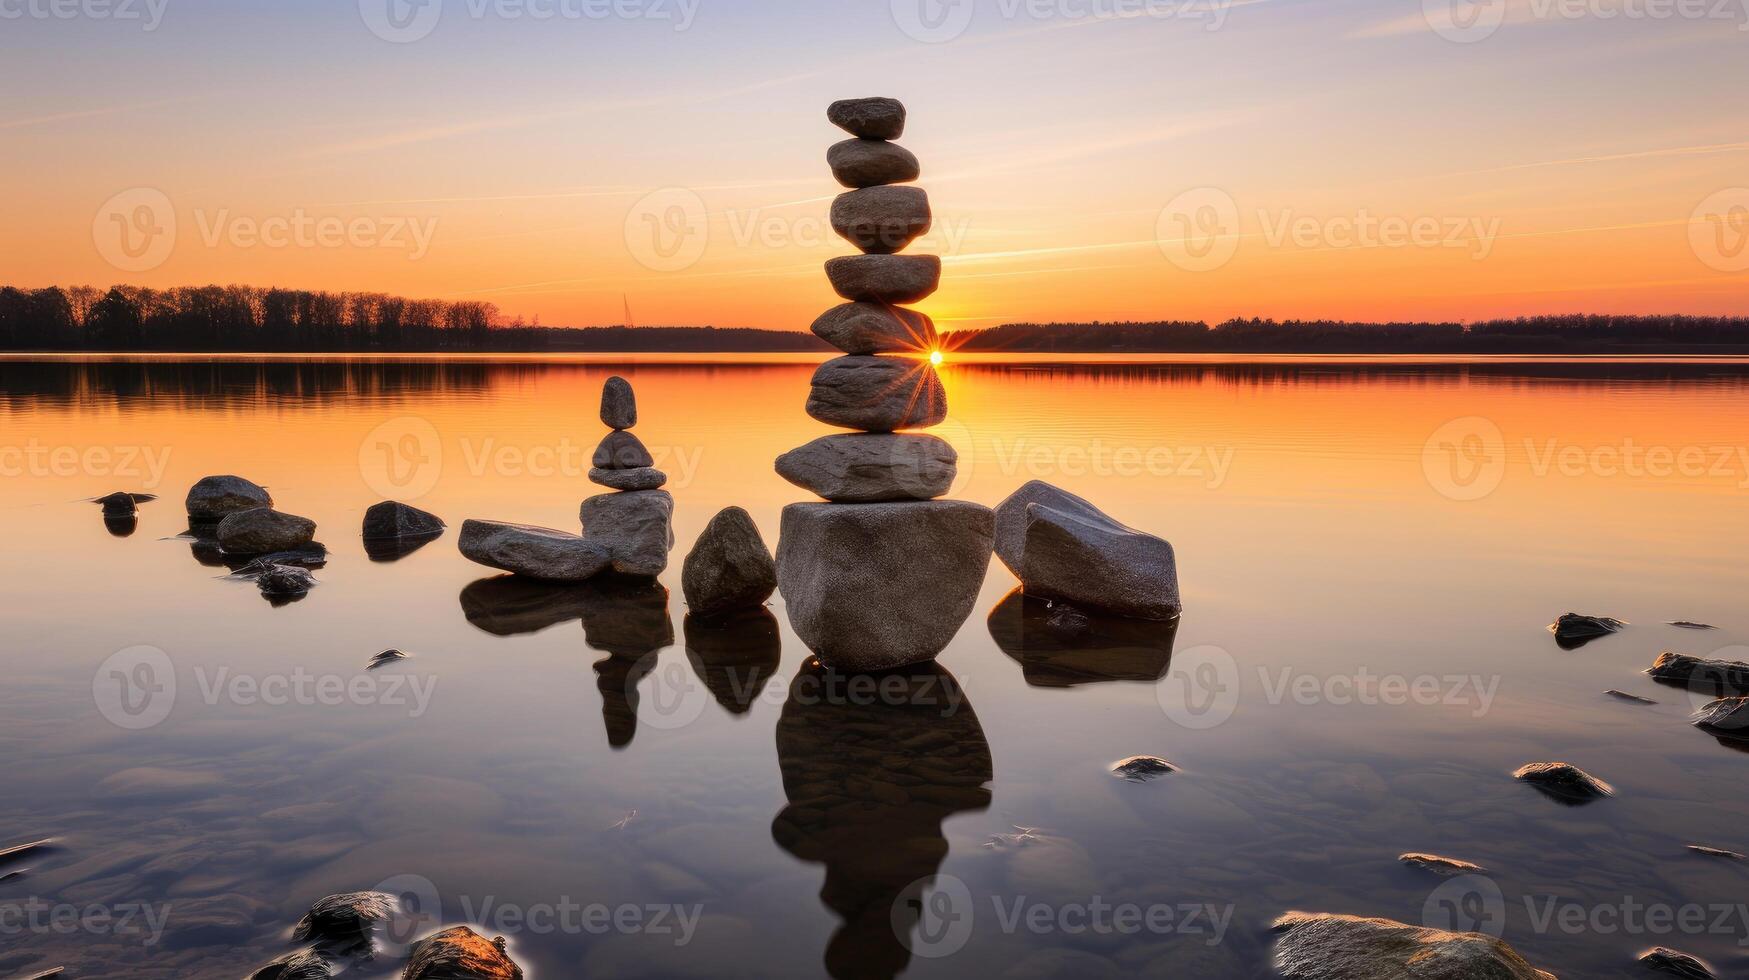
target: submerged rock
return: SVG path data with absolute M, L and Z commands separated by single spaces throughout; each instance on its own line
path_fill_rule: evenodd
M 605 546 L 568 533 L 546 528 L 478 520 L 464 521 L 458 545 L 462 555 L 477 563 L 539 580 L 566 582 L 582 582 L 598 574 L 609 565 L 611 557 Z
M 920 162 L 915 155 L 903 147 L 889 141 L 854 138 L 833 144 L 827 151 L 827 162 L 835 178 L 845 187 L 860 188 L 906 183 L 918 179 L 921 174 Z
M 751 516 L 741 507 L 729 507 L 720 512 L 709 522 L 683 563 L 683 591 L 691 614 L 703 618 L 715 618 L 738 610 L 762 606 L 777 587 L 775 562 Z
M 609 378 L 604 384 L 600 408 L 600 420 L 611 429 L 624 430 L 635 427 L 637 420 L 637 409 L 635 395 L 630 383 L 622 377 L 615 376 Z
M 200 523 L 216 523 L 231 513 L 258 508 L 272 507 L 273 499 L 266 489 L 248 480 L 230 475 L 204 477 L 192 487 L 186 496 L 186 511 L 191 520 Z
M 323 544 L 312 541 L 294 549 L 253 556 L 223 555 L 223 562 L 233 570 L 233 574 L 238 577 L 254 577 L 271 565 L 284 565 L 315 569 L 325 568 L 328 552 Z
M 257 508 L 229 514 L 219 523 L 217 531 L 218 544 L 226 554 L 243 556 L 262 555 L 300 548 L 313 540 L 316 529 L 315 522 L 307 518 L 275 511 L 270 508 Z
M 1409 925 L 1391 920 L 1293 911 L 1285 914 L 1272 925 L 1280 935 L 1276 944 L 1275 966 L 1286 980 L 1532 980 L 1556 980 L 1553 974 L 1535 969 L 1504 941 L 1478 933 L 1458 933 Z
M 288 954 L 277 959 L 251 974 L 247 980 L 327 980 L 335 975 L 335 968 L 319 950 L 307 949 Z
M 294 927 L 292 939 L 296 942 L 309 942 L 344 952 L 371 948 L 375 937 L 399 910 L 399 899 L 384 892 L 364 891 L 332 895 L 318 900 Z
M 1749 860 L 1749 856 L 1737 852 L 1705 845 L 1689 844 L 1686 849 L 1703 855 L 1741 861 Z
M 1657 947 L 1645 953 L 1639 958 L 1639 962 L 1651 970 L 1687 980 L 1715 980 L 1715 974 L 1705 962 L 1693 956 L 1665 947 Z
M 850 355 L 824 362 L 813 374 L 806 410 L 811 417 L 831 425 L 877 433 L 934 426 L 945 420 L 947 415 L 946 392 L 935 369 L 928 362 L 902 357 Z
M 909 186 L 879 186 L 850 191 L 836 197 L 830 212 L 830 222 L 835 232 L 867 254 L 890 254 L 900 252 L 932 228 L 932 213 L 927 193 L 921 188 Z
M 1666 683 L 1683 685 L 1696 694 L 1709 694 L 1715 697 L 1740 696 L 1749 695 L 1749 663 L 1698 658 L 1669 651 L 1662 652 L 1646 673 L 1655 680 Z
M 127 517 L 137 514 L 137 504 L 155 501 L 157 495 L 118 492 L 97 498 L 93 502 L 101 506 L 103 513 L 106 517 Z
M 816 319 L 811 328 L 814 334 L 847 354 L 866 355 L 886 353 L 921 353 L 934 350 L 939 345 L 939 336 L 932 320 L 922 313 L 876 303 L 854 302 L 834 307 Z
M 264 568 L 257 577 L 256 583 L 262 595 L 277 604 L 303 598 L 317 583 L 310 571 L 300 567 L 280 565 L 271 565 Z
M 1631 694 L 1615 689 L 1611 689 L 1605 692 L 1605 695 L 1621 700 L 1642 704 L 1658 704 L 1655 700 Z
M 1407 865 L 1429 871 L 1442 876 L 1453 877 L 1469 874 L 1487 874 L 1487 869 L 1472 863 L 1452 858 L 1426 853 L 1413 852 L 1400 855 L 1399 861 Z
M 1026 506 L 1026 536 L 1021 581 L 1027 594 L 1070 602 L 1075 605 L 1148 620 L 1169 620 L 1179 615 L 1182 609 L 1174 552 L 1168 541 L 1130 528 L 1103 515 L 1091 516 L 1057 510 L 1037 502 Z
M 777 560 L 778 578 L 790 620 L 799 638 L 827 665 L 841 671 L 860 672 L 887 670 L 934 658 L 947 646 L 972 611 L 989 561 L 995 516 L 988 508 L 968 501 L 939 501 L 863 504 L 792 504 L 784 509 Z
M 396 501 L 384 501 L 372 506 L 366 511 L 362 525 L 362 537 L 366 542 L 408 539 L 424 539 L 443 534 L 446 527 L 445 522 L 434 514 Z
M 505 941 L 502 937 L 489 941 L 466 926 L 458 926 L 441 931 L 415 944 L 403 975 L 404 980 L 521 980 L 524 971 L 507 956 Z
M 834 101 L 828 108 L 827 117 L 832 124 L 861 139 L 894 140 L 903 136 L 906 119 L 906 109 L 899 100 L 883 97 L 870 97 Z
M 1678 628 L 1705 631 L 1715 630 L 1717 628 L 1709 624 L 1687 621 L 1672 621 L 1667 624 Z
M 377 654 L 366 666 L 366 670 L 375 670 L 392 663 L 411 658 L 411 655 L 397 649 L 390 649 Z
M 1549 631 L 1554 634 L 1558 644 L 1567 649 L 1577 648 L 1592 640 L 1618 632 L 1626 625 L 1623 621 L 1607 617 L 1590 616 L 1569 612 L 1549 626 Z
M 1117 762 L 1110 768 L 1113 775 L 1131 782 L 1146 782 L 1178 771 L 1175 767 L 1165 760 L 1152 756 L 1135 756 Z
M 585 542 L 607 551 L 612 569 L 622 575 L 656 577 L 666 569 L 674 541 L 672 528 L 673 498 L 665 490 L 648 490 L 595 495 L 583 501 L 579 514 Z
M 834 502 L 856 503 L 934 499 L 948 493 L 957 475 L 958 452 L 947 442 L 932 435 L 887 433 L 846 433 L 822 437 L 776 458 L 776 472 L 788 481 Z
M 1749 736 L 1749 697 L 1729 697 L 1715 700 L 1706 705 L 1695 714 L 1694 726 L 1711 730 L 1716 734 L 1722 734 L 1740 738 Z
M 1573 765 L 1562 762 L 1538 762 L 1524 765 L 1513 773 L 1514 778 L 1532 784 L 1549 796 L 1563 802 L 1578 804 L 1590 802 L 1613 795 L 1613 787 Z
M 1103 682 L 1157 682 L 1168 673 L 1178 625 L 1176 620 L 1150 621 L 1081 611 L 1069 604 L 1025 595 L 1023 590 L 1015 589 L 990 612 L 987 623 L 991 637 L 1003 652 L 1021 664 L 1026 682 L 1035 687 L 1064 688 Z
M 650 467 L 627 469 L 608 469 L 592 468 L 588 475 L 591 482 L 619 491 L 644 491 L 661 489 L 667 483 L 667 476 L 663 471 Z
M 941 261 L 939 256 L 866 254 L 829 259 L 825 265 L 828 278 L 837 294 L 848 301 L 903 305 L 917 303 L 933 295 L 940 285 Z

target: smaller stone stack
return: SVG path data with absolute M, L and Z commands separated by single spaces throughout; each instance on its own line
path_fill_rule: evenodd
M 589 480 L 618 492 L 589 497 L 581 504 L 580 513 L 584 540 L 608 550 L 612 569 L 620 574 L 654 578 L 666 569 L 674 540 L 672 529 L 673 499 L 663 488 L 667 476 L 653 466 L 654 460 L 645 445 L 630 431 L 638 422 L 635 395 L 630 383 L 616 375 L 605 383 L 601 401 L 600 420 L 612 430 L 595 450 Z

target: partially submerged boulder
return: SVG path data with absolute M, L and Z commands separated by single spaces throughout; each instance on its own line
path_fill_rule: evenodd
M 1655 680 L 1669 684 L 1686 686 L 1692 692 L 1720 697 L 1749 695 L 1749 663 L 1699 658 L 1666 650 L 1661 653 L 1646 673 Z
M 1511 980 L 1556 980 L 1554 975 L 1534 968 L 1504 941 L 1479 933 L 1459 933 L 1413 926 L 1391 920 L 1294 911 L 1283 915 L 1272 927 L 1280 934 L 1276 944 L 1275 966 L 1286 980 Z
M 614 571 L 628 576 L 655 577 L 666 569 L 674 541 L 672 527 L 673 497 L 664 490 L 646 490 L 595 495 L 583 501 L 579 514 L 585 541 L 604 550 Z
M 611 555 L 603 544 L 587 541 L 577 535 L 546 528 L 478 520 L 469 520 L 464 523 L 458 544 L 461 553 L 474 562 L 534 579 L 561 582 L 582 582 L 598 574 L 611 562 Z
M 1620 631 L 1626 624 L 1622 621 L 1607 617 L 1592 616 L 1570 612 L 1563 615 L 1554 623 L 1549 626 L 1549 630 L 1555 637 L 1558 644 L 1567 649 L 1577 648 L 1595 639 Z
M 1182 610 L 1174 552 L 1169 542 L 1119 523 L 1082 498 L 1041 481 L 1031 481 L 1006 499 L 996 510 L 996 554 L 1020 578 L 1026 594 L 1140 619 L 1169 621 Z
M 1706 963 L 1694 956 L 1665 947 L 1656 947 L 1641 955 L 1639 962 L 1650 970 L 1686 980 L 1716 980 L 1714 973 Z
M 433 514 L 397 501 L 384 501 L 370 507 L 363 518 L 362 537 L 367 542 L 394 541 L 406 539 L 423 539 L 441 535 L 446 527 L 445 521 Z
M 218 524 L 217 535 L 219 546 L 229 556 L 256 556 L 302 548 L 313 541 L 317 525 L 310 519 L 277 511 L 270 508 L 257 508 L 231 513 Z
M 321 951 L 314 949 L 305 949 L 281 956 L 250 975 L 248 980 L 326 980 L 335 975 L 335 967 Z
M 1136 782 L 1146 782 L 1176 772 L 1177 768 L 1165 760 L 1154 756 L 1134 756 L 1114 763 L 1111 768 L 1112 774 L 1127 781 Z
M 691 614 L 708 619 L 763 605 L 777 587 L 775 562 L 751 516 L 741 507 L 729 507 L 718 513 L 709 523 L 684 561 L 682 578 L 683 590 Z
M 521 980 L 524 971 L 507 956 L 505 940 L 501 937 L 489 941 L 466 926 L 458 926 L 441 931 L 415 944 L 403 975 L 404 980 Z
M 375 937 L 400 909 L 399 898 L 383 892 L 362 891 L 331 895 L 318 900 L 294 927 L 292 938 L 296 942 L 306 942 L 341 951 L 351 951 L 372 948 Z
M 261 570 L 255 581 L 262 595 L 277 605 L 303 598 L 317 583 L 310 571 L 304 568 L 284 565 L 269 565 Z
M 273 506 L 273 499 L 266 489 L 248 480 L 232 475 L 204 477 L 192 487 L 186 496 L 186 510 L 191 522 L 213 524 L 234 512 Z
M 1749 738 L 1749 697 L 1731 697 L 1714 700 L 1700 709 L 1695 715 L 1694 724 L 1715 733 L 1736 738 Z
M 93 502 L 100 506 L 105 517 L 128 517 L 137 514 L 137 505 L 155 500 L 156 496 L 152 494 L 139 494 L 124 492 L 116 492 L 97 498 Z
M 1581 804 L 1612 796 L 1615 790 L 1609 784 L 1570 764 L 1562 762 L 1538 762 L 1525 764 L 1513 773 L 1514 778 L 1532 785 L 1556 800 L 1571 804 Z

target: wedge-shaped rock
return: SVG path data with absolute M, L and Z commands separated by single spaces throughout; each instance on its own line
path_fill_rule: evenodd
M 404 980 L 523 980 L 523 970 L 506 955 L 506 942 L 501 938 L 489 941 L 466 926 L 458 926 L 440 932 L 415 944 L 403 975 Z
M 855 503 L 934 499 L 947 493 L 957 474 L 957 453 L 948 442 L 930 435 L 882 433 L 860 433 L 825 436 L 777 458 L 776 471 L 786 479 L 833 502 Z
M 827 159 L 834 176 L 844 187 L 861 188 L 905 183 L 918 179 L 921 172 L 920 164 L 916 156 L 901 146 L 884 140 L 862 139 L 850 139 L 833 145 L 828 151 Z
M 1662 652 L 1647 673 L 1652 678 L 1663 683 L 1684 685 L 1694 692 L 1719 697 L 1749 695 L 1749 663 L 1699 658 L 1669 651 Z
M 229 514 L 240 511 L 273 506 L 273 499 L 266 489 L 246 479 L 229 475 L 204 477 L 191 488 L 186 499 L 186 510 L 192 522 L 215 524 Z
M 776 572 L 774 560 L 751 516 L 741 507 L 729 507 L 718 513 L 701 534 L 683 564 L 683 589 L 691 615 L 707 619 L 721 617 L 739 610 L 760 607 L 776 589 Z
M 447 526 L 438 516 L 397 501 L 386 501 L 377 504 L 368 509 L 363 520 L 362 535 L 366 541 L 388 541 L 409 538 L 420 538 L 434 536 L 443 532 Z
M 1476 980 L 1557 980 L 1552 974 L 1534 968 L 1505 942 L 1478 932 L 1459 933 L 1413 926 L 1391 920 L 1290 911 L 1273 924 L 1280 935 L 1276 944 L 1275 967 L 1286 980 Z
M 906 109 L 898 100 L 884 97 L 871 97 L 835 101 L 828 107 L 828 121 L 860 139 L 893 140 L 902 137 L 906 120 Z
M 674 541 L 672 529 L 673 499 L 665 490 L 649 490 L 598 495 L 585 499 L 579 511 L 585 540 L 606 550 L 611 557 L 611 566 L 617 572 L 628 576 L 653 577 L 665 570 Z
M 848 300 L 900 305 L 916 303 L 932 295 L 940 285 L 941 263 L 939 256 L 923 255 L 859 255 L 839 257 L 827 261 L 826 270 L 830 282 L 839 295 Z
M 973 609 L 987 568 L 995 528 L 992 510 L 964 500 L 861 504 L 793 504 L 784 509 L 777 560 L 779 585 L 790 621 L 799 638 L 828 666 L 846 672 L 882 671 L 933 659 L 948 645 Z
M 837 197 L 830 211 L 830 221 L 835 232 L 868 254 L 890 254 L 899 252 L 932 228 L 932 214 L 927 193 L 922 188 L 907 186 L 881 186 L 850 191 Z
M 1017 578 L 1022 576 L 1027 524 L 1026 507 L 1032 503 L 1040 503 L 1062 512 L 1089 518 L 1105 518 L 1104 513 L 1089 501 L 1043 481 L 1033 480 L 1024 485 L 997 506 L 995 554 Z
M 1079 515 L 1035 503 L 1027 505 L 1027 525 L 1021 581 L 1027 594 L 1146 620 L 1170 620 L 1182 611 L 1173 549 L 1166 540 L 1131 529 L 1105 516 Z
M 816 335 L 848 354 L 921 353 L 935 350 L 940 342 L 933 320 L 919 312 L 873 303 L 846 303 L 833 308 L 820 316 L 811 327 Z
M 828 360 L 815 371 L 806 410 L 811 417 L 828 424 L 871 432 L 884 432 L 933 426 L 945 420 L 947 413 L 945 390 L 935 369 L 926 362 L 907 358 L 854 355 Z
M 218 543 L 227 555 L 259 555 L 295 549 L 312 542 L 316 529 L 316 523 L 308 518 L 282 513 L 266 507 L 231 513 L 218 525 Z
M 592 466 L 601 469 L 632 469 L 652 467 L 655 460 L 638 437 L 629 431 L 617 430 L 608 435 L 598 446 L 592 458 Z
M 600 543 L 588 541 L 579 536 L 552 529 L 480 520 L 464 521 L 458 545 L 462 554 L 474 562 L 530 578 L 558 582 L 583 582 L 602 572 L 612 560 L 609 550 Z
M 600 408 L 600 418 L 602 423 L 615 430 L 625 430 L 635 427 L 637 420 L 637 409 L 635 395 L 631 384 L 622 377 L 614 376 L 609 378 L 604 385 Z
M 620 491 L 640 491 L 657 490 L 664 486 L 667 480 L 666 473 L 651 467 L 632 469 L 605 469 L 595 468 L 590 470 L 589 479 L 596 484 Z

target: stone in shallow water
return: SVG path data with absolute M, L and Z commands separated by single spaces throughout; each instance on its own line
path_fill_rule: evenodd
M 835 178 L 845 187 L 860 188 L 904 183 L 916 180 L 920 175 L 920 165 L 916 156 L 904 148 L 890 141 L 852 138 L 835 144 L 828 149 L 827 160 Z
M 1749 738 L 1749 697 L 1731 697 L 1714 700 L 1696 712 L 1694 723 L 1697 727 L 1708 729 L 1717 734 L 1726 735 L 1736 738 Z
M 1549 796 L 1559 801 L 1575 804 L 1587 803 L 1613 795 L 1613 787 L 1573 765 L 1562 762 L 1538 762 L 1524 765 L 1513 773 L 1514 778 L 1532 784 Z
M 1060 511 L 1038 502 L 1026 505 L 1026 533 L 1021 581 L 1027 594 L 1068 602 L 1074 605 L 1147 620 L 1170 620 L 1182 611 L 1173 548 L 1165 540 L 1127 527 L 1102 514 L 1095 516 Z
M 881 304 L 856 302 L 841 304 L 821 315 L 812 325 L 813 333 L 848 354 L 922 353 L 934 350 L 940 342 L 932 319 L 918 312 Z
M 1646 952 L 1639 958 L 1639 962 L 1650 970 L 1686 980 L 1715 980 L 1715 974 L 1705 962 L 1693 956 L 1665 947 L 1657 947 Z
M 922 188 L 910 186 L 881 186 L 850 191 L 836 197 L 830 212 L 830 222 L 835 232 L 867 254 L 890 254 L 900 252 L 932 227 L 932 213 L 927 193 Z
M 942 262 L 938 256 L 924 255 L 890 255 L 872 254 L 840 257 L 826 261 L 826 271 L 833 288 L 843 299 L 898 305 L 917 303 L 933 294 L 939 286 Z
M 785 479 L 830 501 L 853 503 L 933 499 L 947 494 L 957 474 L 957 453 L 948 442 L 930 435 L 877 433 L 827 435 L 777 458 L 775 471 Z
M 1699 658 L 1665 650 L 1646 672 L 1653 679 L 1665 683 L 1684 686 L 1694 693 L 1720 697 L 1749 695 L 1749 664 L 1739 662 Z
M 586 499 L 581 505 L 580 516 L 585 540 L 607 550 L 613 569 L 623 575 L 653 577 L 665 570 L 674 541 L 672 529 L 673 499 L 665 490 L 651 490 L 597 495 Z
M 216 523 L 229 514 L 239 511 L 273 506 L 272 497 L 264 488 L 248 480 L 230 475 L 204 477 L 190 489 L 186 499 L 186 511 L 191 520 L 200 523 Z
M 775 562 L 751 516 L 741 507 L 729 507 L 718 513 L 703 530 L 683 564 L 683 590 L 691 614 L 703 618 L 718 617 L 739 610 L 763 605 L 777 587 Z
M 137 494 L 125 492 L 116 492 L 93 500 L 102 508 L 105 517 L 125 517 L 137 514 L 137 504 L 154 501 L 157 496 L 150 494 Z
M 909 358 L 853 355 L 826 361 L 814 373 L 806 410 L 811 417 L 827 424 L 874 432 L 934 426 L 945 420 L 947 413 L 945 390 L 937 373 L 929 363 Z
M 379 933 L 399 908 L 399 899 L 386 893 L 369 891 L 335 894 L 318 900 L 295 926 L 292 937 L 294 942 L 309 942 L 343 951 L 371 948 L 375 934 Z
M 1603 693 L 1608 696 L 1621 700 L 1641 704 L 1657 704 L 1655 700 L 1614 689 L 1611 689 Z
M 281 565 L 271 565 L 263 569 L 255 581 L 261 594 L 277 605 L 285 601 L 293 601 L 303 598 L 316 584 L 314 577 L 306 568 Z
M 601 469 L 635 469 L 653 466 L 655 460 L 638 437 L 631 432 L 616 430 L 604 438 L 593 454 L 592 466 Z
M 1486 874 L 1487 870 L 1479 865 L 1453 858 L 1432 854 L 1415 852 L 1400 855 L 1399 861 L 1407 865 L 1429 871 L 1442 876 L 1452 877 L 1470 874 Z
M 333 966 L 321 952 L 311 949 L 294 952 L 278 958 L 250 975 L 248 980 L 326 980 L 335 975 Z
M 1135 756 L 1117 762 L 1110 768 L 1113 775 L 1131 782 L 1146 782 L 1177 771 L 1175 767 L 1165 760 L 1154 756 Z
M 1695 844 L 1690 844 L 1686 847 L 1691 851 L 1702 855 L 1740 861 L 1749 860 L 1749 857 L 1741 853 L 1711 846 Z
M 1017 578 L 1021 577 L 1023 568 L 1027 526 L 1026 507 L 1032 503 L 1043 503 L 1057 511 L 1093 518 L 1105 518 L 1103 512 L 1089 501 L 1043 481 L 1033 480 L 1022 486 L 996 507 L 995 554 Z
M 790 620 L 799 638 L 827 665 L 836 670 L 856 672 L 883 671 L 932 659 L 946 647 L 971 613 L 988 564 L 995 517 L 987 507 L 962 500 L 861 504 L 794 504 L 784 508 L 777 561 L 779 584 Z
M 637 409 L 635 395 L 630 383 L 621 377 L 615 376 L 609 378 L 604 384 L 600 409 L 600 418 L 602 423 L 615 430 L 632 429 L 637 423 Z
M 408 538 L 426 538 L 439 535 L 445 530 L 446 526 L 442 519 L 428 512 L 397 501 L 384 501 L 370 507 L 365 514 L 362 526 L 362 538 L 367 541 L 390 541 Z
M 1002 651 L 1021 664 L 1026 682 L 1033 687 L 1063 688 L 1102 682 L 1156 682 L 1167 675 L 1178 626 L 1177 620 L 1151 621 L 1081 611 L 1068 604 L 1029 596 L 1017 588 L 993 609 L 988 618 L 989 633 Z
M 895 140 L 903 135 L 906 119 L 906 108 L 898 100 L 885 97 L 870 97 L 834 101 L 828 108 L 827 116 L 831 123 L 858 138 L 881 140 Z
M 312 542 L 316 528 L 315 522 L 307 518 L 283 513 L 267 508 L 258 508 L 229 514 L 218 524 L 217 535 L 219 546 L 228 555 L 240 556 L 259 555 L 296 549 Z
M 1286 980 L 1484 980 L 1556 980 L 1554 975 L 1535 969 L 1504 941 L 1478 933 L 1458 933 L 1413 926 L 1389 920 L 1297 912 L 1288 912 L 1272 925 L 1279 934 L 1276 945 L 1275 967 Z
M 578 536 L 547 528 L 479 520 L 464 521 L 458 545 L 460 552 L 470 560 L 486 566 L 541 580 L 567 582 L 583 582 L 601 572 L 612 560 L 609 551 L 601 544 L 587 541 Z
M 1613 618 L 1592 616 L 1569 612 L 1561 616 L 1549 629 L 1563 648 L 1576 648 L 1595 639 L 1620 631 L 1626 624 Z
M 507 955 L 505 941 L 501 938 L 489 941 L 466 926 L 459 926 L 444 930 L 415 944 L 404 973 L 404 980 L 522 980 L 523 972 Z
M 663 471 L 650 467 L 629 469 L 610 469 L 592 468 L 589 473 L 589 479 L 598 485 L 621 491 L 644 491 L 660 489 L 667 483 L 667 476 Z

